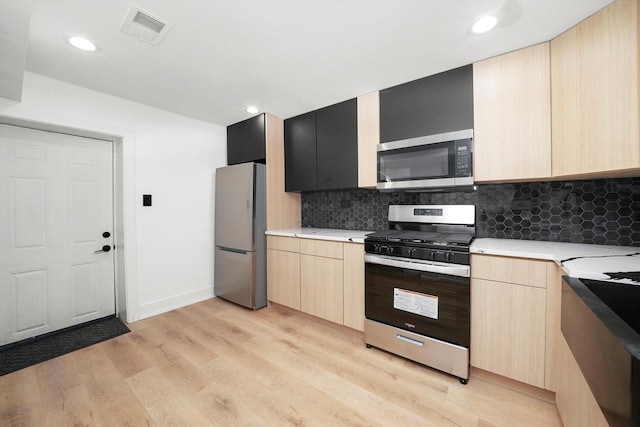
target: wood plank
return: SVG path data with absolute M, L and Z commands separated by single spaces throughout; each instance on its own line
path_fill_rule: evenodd
M 558 341 L 558 369 L 556 401 L 566 427 L 608 427 L 609 425 L 601 410 L 564 337 L 561 337 Z
M 541 388 L 545 387 L 545 354 L 546 294 L 545 289 L 477 279 L 472 279 L 471 288 L 471 346 L 471 365 L 495 373 Z
M 544 288 L 547 286 L 547 267 L 548 261 L 533 260 L 520 258 L 485 255 L 473 254 L 471 257 L 471 267 L 472 277 L 488 280 Z
M 313 239 L 300 239 L 300 253 L 304 254 L 330 258 L 343 259 L 343 243 L 339 242 Z
M 365 308 L 364 303 L 364 284 L 365 280 L 364 259 L 364 245 L 356 243 L 344 243 L 344 308 L 343 321 L 344 325 L 360 331 L 364 331 Z
M 545 389 L 553 391 L 556 391 L 558 352 L 559 340 L 562 339 L 561 326 L 561 296 L 562 278 L 565 274 L 563 270 L 555 264 L 550 262 L 547 267 L 548 280 L 547 281 L 547 299 L 546 304 L 547 308 L 546 323 L 545 375 Z
M 552 169 L 554 177 L 604 177 L 637 176 L 640 165 L 639 118 L 640 97 L 639 86 L 639 39 L 638 26 L 640 11 L 637 0 L 617 0 L 551 41 L 552 133 Z
M 132 333 L 119 337 L 119 343 L 106 342 L 0 378 L 0 424 L 61 426 L 74 425 L 240 425 L 266 426 L 279 425 L 464 426 L 561 425 L 553 404 L 472 375 L 467 385 L 461 385 L 456 378 L 379 350 L 366 348 L 360 332 L 272 306 L 254 311 L 215 298 L 135 323 Z
M 272 249 L 293 252 L 300 252 L 300 239 L 295 237 L 275 236 L 267 236 L 267 248 Z
M 377 146 L 380 142 L 380 123 L 379 92 L 377 91 L 357 97 L 358 111 L 358 188 L 376 188 L 377 182 Z
M 343 281 L 343 260 L 302 254 L 300 258 L 300 311 L 343 325 L 344 294 Z
M 296 253 L 271 249 L 267 249 L 267 294 L 268 300 L 280 304 L 296 309 L 300 309 L 300 254 Z
M 267 113 L 265 117 L 266 151 L 266 166 L 267 230 L 301 227 L 301 195 L 297 193 L 289 193 L 285 192 L 284 136 L 284 123 L 282 119 Z
M 34 366 L 30 369 L 25 369 L 0 377 L 0 425 L 17 426 L 24 426 L 37 425 L 42 423 L 44 414 L 42 412 L 41 397 L 38 385 L 37 372 Z
M 545 179 L 551 178 L 551 116 L 549 43 L 543 43 L 538 45 L 505 54 L 473 64 L 474 138 L 474 177 L 476 182 L 490 182 Z

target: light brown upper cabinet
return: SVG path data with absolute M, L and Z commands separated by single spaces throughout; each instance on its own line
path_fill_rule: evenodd
M 640 175 L 639 108 L 638 81 L 639 77 L 638 60 L 639 43 L 638 36 L 639 9 L 637 0 L 618 0 L 551 41 L 552 134 L 553 144 L 553 175 L 559 177 L 616 177 Z
M 284 123 L 282 119 L 267 113 L 265 116 L 266 174 L 267 220 L 267 229 L 272 230 L 286 228 L 301 227 L 301 197 L 299 193 L 285 193 L 284 137 Z
M 358 97 L 357 102 L 358 140 L 358 188 L 376 188 L 377 180 L 377 146 L 380 142 L 380 111 L 379 92 L 375 91 Z
M 551 132 L 549 43 L 541 44 L 484 60 L 473 65 L 474 119 L 474 174 L 476 182 L 522 181 L 551 178 Z

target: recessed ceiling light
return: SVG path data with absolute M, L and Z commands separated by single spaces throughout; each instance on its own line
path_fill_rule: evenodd
M 472 28 L 472 33 L 479 34 L 484 33 L 489 31 L 495 27 L 497 23 L 497 18 L 492 15 L 488 15 L 478 19 L 474 24 Z
M 257 107 L 253 106 L 250 106 L 246 108 L 246 112 L 247 112 L 251 114 L 255 114 L 259 112 L 259 109 Z
M 82 50 L 91 52 L 96 51 L 96 46 L 90 41 L 82 37 L 75 36 L 68 39 L 69 43 L 75 47 Z

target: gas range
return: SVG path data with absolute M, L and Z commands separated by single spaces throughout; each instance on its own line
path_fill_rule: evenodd
M 368 234 L 365 239 L 365 253 L 391 256 L 403 258 L 469 265 L 469 246 L 475 236 L 475 207 L 471 205 L 390 205 L 389 210 L 389 225 L 390 229 Z
M 470 317 L 470 275 L 469 246 L 475 237 L 475 205 L 390 205 L 389 210 L 389 230 L 368 234 L 365 238 L 365 342 L 368 347 L 377 347 L 459 377 L 461 382 L 466 384 L 469 377 Z

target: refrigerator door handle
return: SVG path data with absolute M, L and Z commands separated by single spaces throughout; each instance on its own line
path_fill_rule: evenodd
M 249 252 L 241 249 L 229 248 L 220 246 L 216 246 L 219 250 L 230 252 L 242 254 L 246 254 Z

